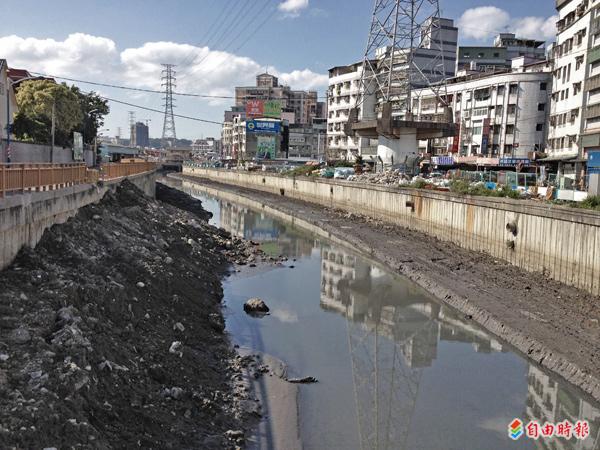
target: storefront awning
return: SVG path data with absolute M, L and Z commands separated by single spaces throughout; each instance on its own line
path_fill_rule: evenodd
M 552 155 L 543 159 L 539 159 L 536 161 L 542 163 L 547 162 L 552 162 L 569 161 L 574 159 L 578 157 L 578 153 L 564 153 L 566 154 Z

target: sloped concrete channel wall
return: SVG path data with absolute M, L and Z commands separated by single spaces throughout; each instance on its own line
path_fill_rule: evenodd
M 41 238 L 45 230 L 53 225 L 63 223 L 76 214 L 79 208 L 100 201 L 109 190 L 114 190 L 124 179 L 106 181 L 102 187 L 94 185 L 79 185 L 63 189 L 10 196 L 0 200 L 0 271 L 8 266 L 23 246 L 35 247 Z M 148 172 L 128 177 L 128 179 L 147 195 L 154 197 L 156 172 Z
M 543 273 L 557 280 L 600 296 L 600 213 L 541 203 L 498 198 L 460 196 L 445 192 L 395 188 L 301 177 L 292 178 L 253 172 L 244 172 L 184 167 L 183 174 L 290 197 L 376 218 L 435 236 L 442 240 L 452 242 L 466 249 L 485 252 L 529 271 Z

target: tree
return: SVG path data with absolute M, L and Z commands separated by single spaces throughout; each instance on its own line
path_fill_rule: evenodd
M 53 104 L 55 108 L 55 144 L 62 146 L 72 145 L 73 132 L 79 132 L 83 134 L 85 143 L 92 143 L 98 131 L 104 124 L 104 116 L 110 112 L 107 102 L 94 93 L 84 93 L 76 86 L 69 87 L 65 84 L 58 84 L 50 80 L 34 80 L 21 83 L 17 93 L 17 100 L 19 111 L 14 120 L 14 134 L 20 139 L 47 144 L 51 144 L 52 112 Z
M 86 93 L 81 92 L 78 87 L 72 85 L 71 90 L 77 95 L 83 116 L 81 123 L 76 127 L 75 131 L 82 133 L 84 141 L 84 143 L 91 144 L 97 135 L 99 129 L 104 126 L 104 116 L 108 115 L 110 110 L 107 101 L 101 98 L 94 92 Z
M 14 132 L 18 138 L 46 144 L 51 143 L 52 116 L 54 107 L 55 123 L 55 144 L 60 145 L 69 145 L 71 138 L 71 132 L 83 120 L 83 116 L 77 95 L 64 84 L 58 84 L 49 80 L 33 80 L 24 82 L 20 85 L 16 95 L 19 111 L 14 120 Z

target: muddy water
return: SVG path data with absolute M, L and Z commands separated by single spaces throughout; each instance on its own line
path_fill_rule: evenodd
M 227 329 L 236 343 L 273 355 L 289 364 L 290 376 L 315 376 L 320 383 L 300 386 L 298 400 L 301 439 L 305 449 L 432 449 L 483 450 L 513 448 L 600 449 L 600 407 L 567 384 L 539 368 L 455 311 L 443 306 L 420 288 L 348 248 L 342 248 L 292 225 L 251 209 L 195 191 L 194 195 L 204 201 L 204 206 L 214 213 L 213 223 L 240 237 L 259 241 L 265 252 L 290 258 L 284 265 L 245 270 L 229 278 L 224 287 L 227 310 Z M 591 436 L 582 441 L 555 438 L 536 441 L 523 437 L 516 443 L 508 439 L 507 426 L 515 418 L 548 422 L 589 420 Z M 243 313 L 242 305 L 248 297 L 261 297 L 271 308 L 272 314 L 262 319 L 251 318 Z M 268 442 L 262 442 L 260 448 L 269 448 Z

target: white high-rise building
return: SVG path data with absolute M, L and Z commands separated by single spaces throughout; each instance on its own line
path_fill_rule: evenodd
M 376 143 L 372 144 L 370 139 L 364 139 L 346 134 L 345 126 L 348 122 L 350 110 L 355 107 L 359 98 L 360 84 L 363 68 L 363 63 L 359 62 L 348 66 L 339 66 L 331 68 L 329 72 L 328 106 L 327 127 L 327 147 L 330 157 L 345 159 L 349 159 L 356 155 L 376 155 Z M 375 95 L 365 97 L 362 107 L 366 109 L 373 110 L 375 106 Z
M 543 151 L 546 142 L 547 122 L 549 107 L 549 91 L 552 74 L 550 64 L 546 62 L 540 62 L 529 65 L 523 65 L 526 57 L 513 60 L 513 70 L 494 74 L 464 73 L 447 81 L 447 101 L 454 114 L 454 122 L 459 124 L 456 137 L 433 140 L 433 148 L 428 149 L 434 154 L 443 154 L 454 153 L 461 156 L 478 156 L 518 158 L 528 158 L 532 152 Z M 415 118 L 420 121 L 444 121 L 445 105 L 441 104 L 432 90 L 424 89 L 418 93 L 418 101 L 413 102 Z
M 557 25 L 557 40 L 552 50 L 554 65 L 550 122 L 548 141 L 548 157 L 545 161 L 549 163 L 556 162 L 559 173 L 572 181 L 568 183 L 562 182 L 564 188 L 583 187 L 585 160 L 589 149 L 600 147 L 600 2 L 596 0 L 555 0 L 559 18 Z

